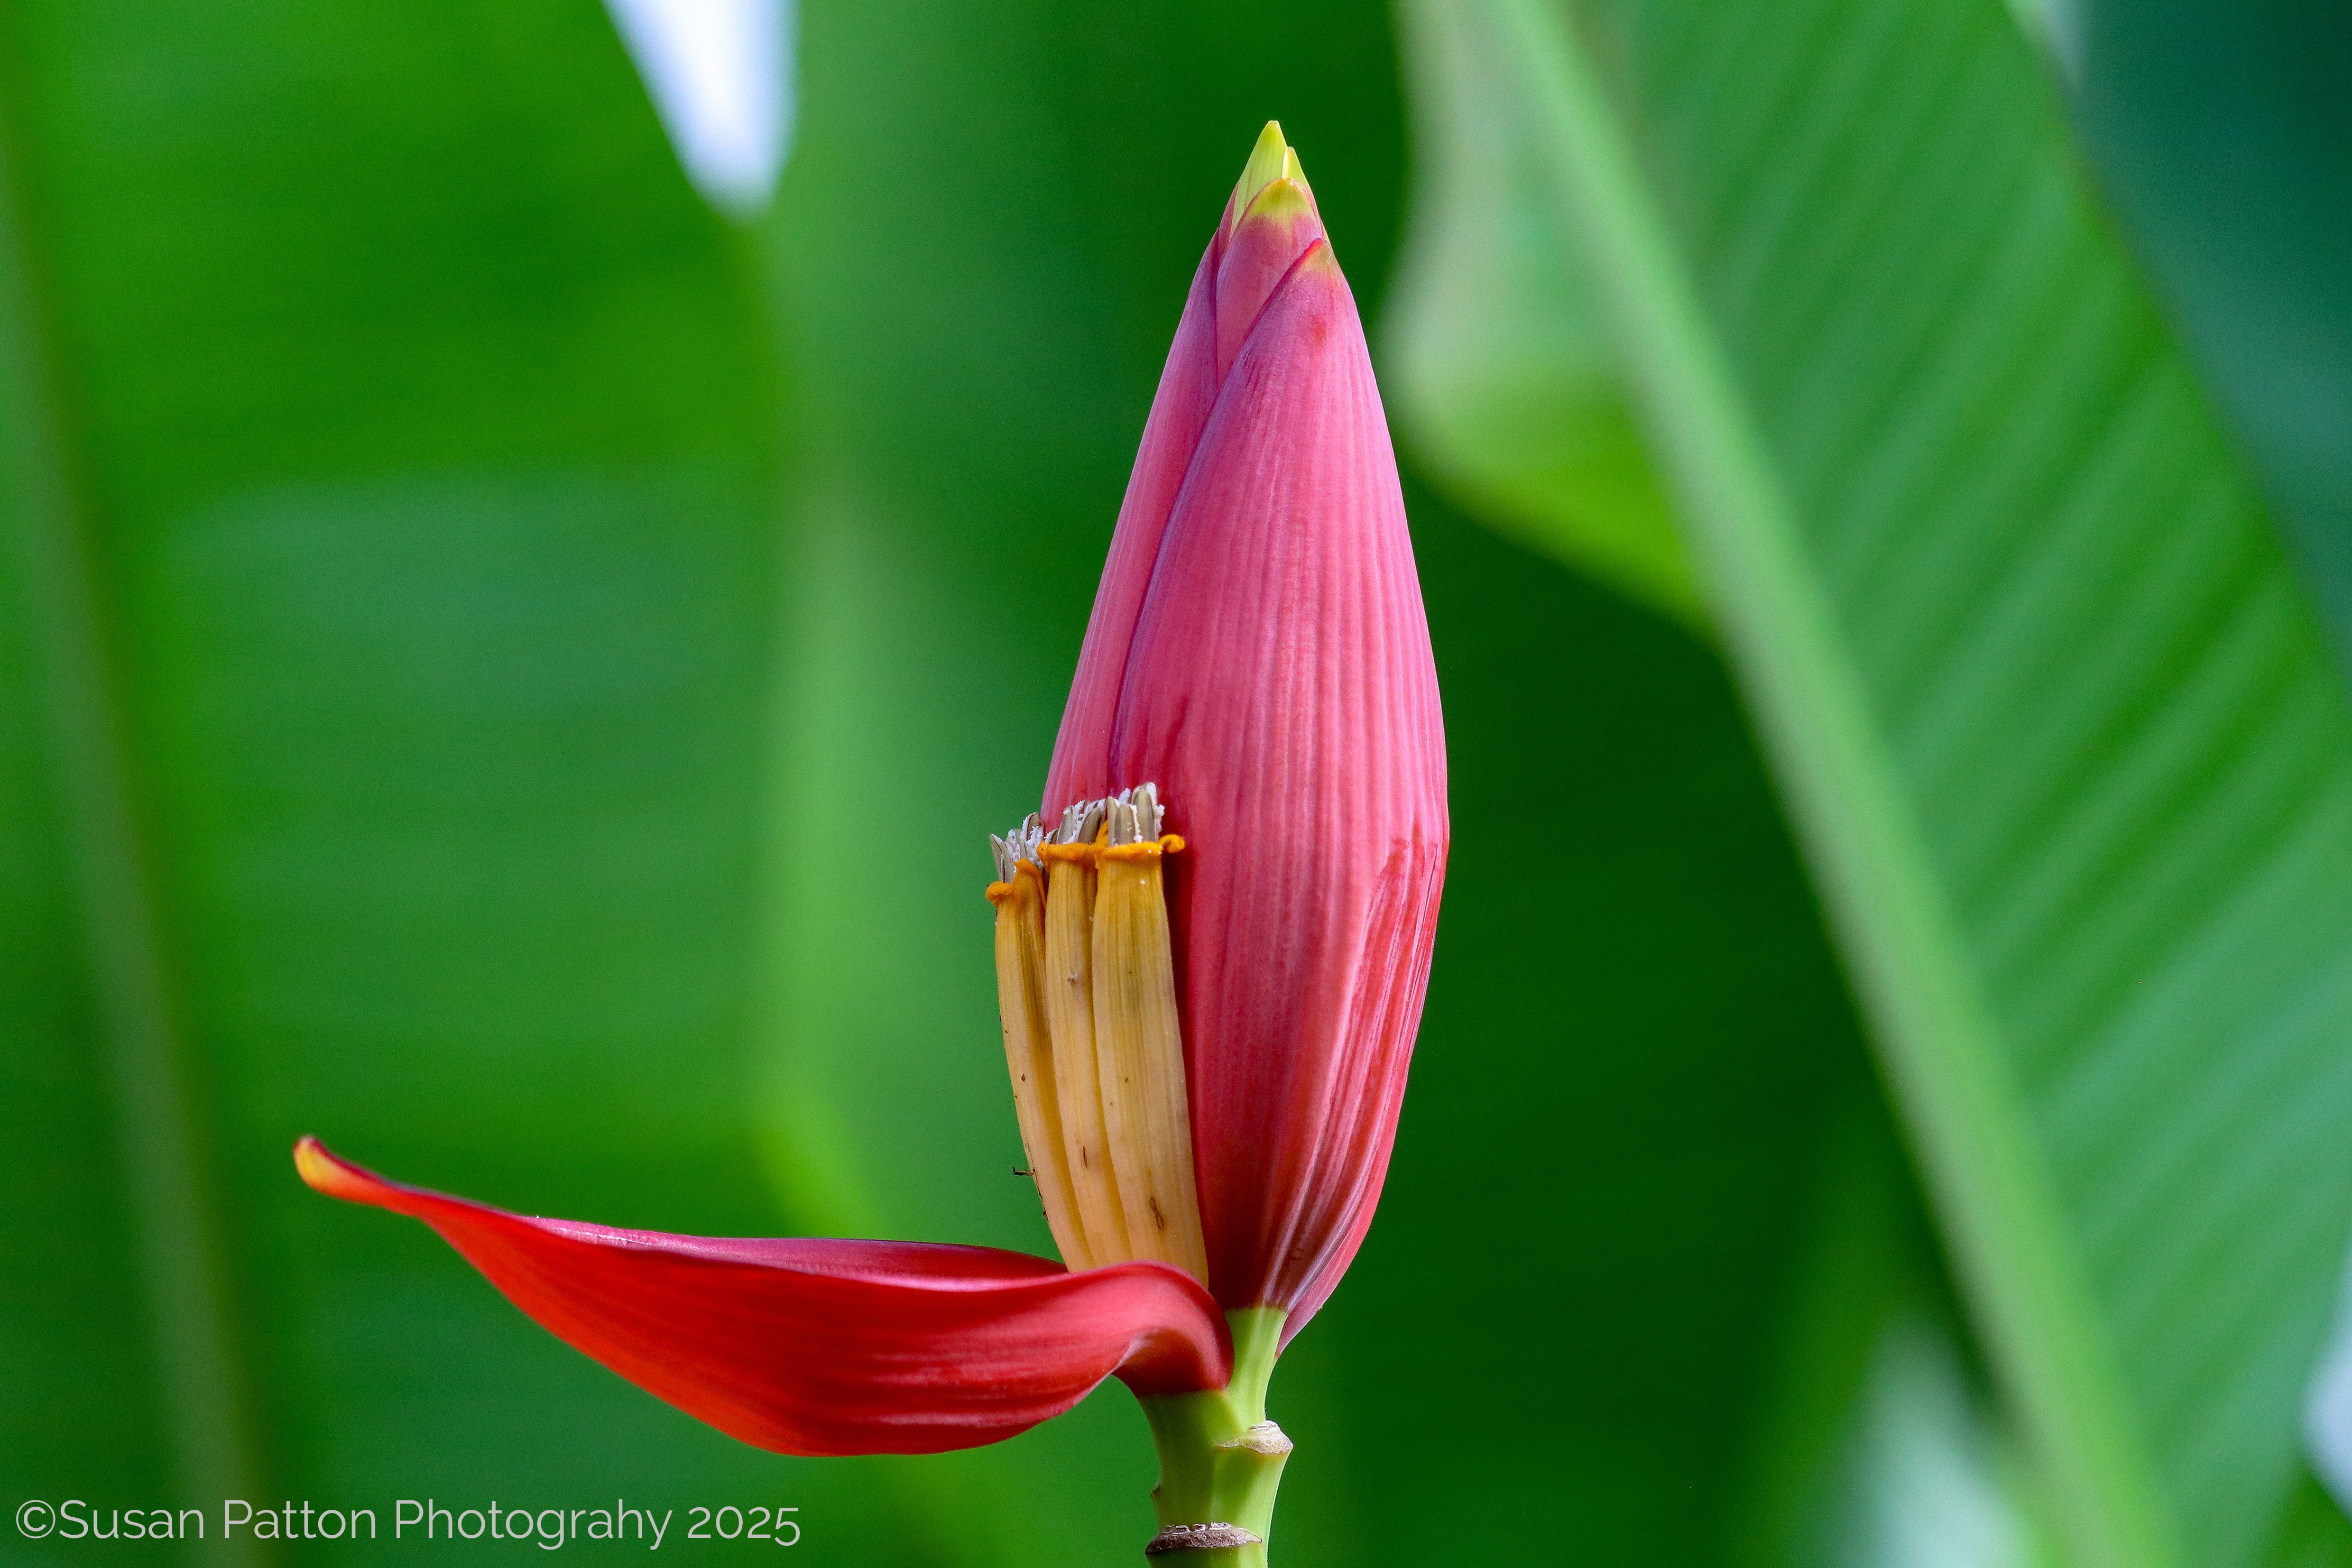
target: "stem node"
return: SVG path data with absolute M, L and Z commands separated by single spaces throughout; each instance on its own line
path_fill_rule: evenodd
M 1186 1568 L 1265 1568 L 1276 1492 L 1293 1443 L 1264 1412 L 1265 1390 L 1278 1350 L 1284 1310 L 1260 1307 L 1228 1312 L 1235 1349 L 1233 1376 L 1225 1389 L 1142 1399 L 1160 1459 L 1160 1479 L 1151 1496 L 1162 1528 L 1144 1550 L 1153 1559 L 1174 1553 Z

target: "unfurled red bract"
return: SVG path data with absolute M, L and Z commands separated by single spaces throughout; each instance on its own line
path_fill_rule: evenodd
M 1067 1409 L 1114 1372 L 1144 1394 L 1219 1386 L 1230 1373 L 1230 1342 L 1212 1304 L 1182 1273 L 1148 1261 L 1075 1275 L 1045 1259 L 988 1247 L 823 1238 L 716 1238 L 668 1235 L 520 1215 L 383 1178 L 304 1138 L 295 1151 L 299 1171 L 320 1193 L 414 1216 L 427 1223 L 541 1327 L 654 1394 L 745 1442 L 802 1456 L 937 1452 L 997 1442 Z

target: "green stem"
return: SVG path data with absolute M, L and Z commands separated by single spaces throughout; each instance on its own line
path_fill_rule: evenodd
M 1265 1414 L 1265 1390 L 1278 1352 L 1284 1310 L 1262 1306 L 1228 1312 L 1234 1345 L 1234 1373 L 1224 1390 L 1140 1399 L 1160 1458 L 1160 1479 L 1152 1495 L 1162 1531 L 1150 1550 L 1158 1562 L 1189 1568 L 1265 1568 L 1279 1478 L 1293 1445 Z M 1192 1545 L 1172 1532 L 1189 1530 L 1202 1543 Z

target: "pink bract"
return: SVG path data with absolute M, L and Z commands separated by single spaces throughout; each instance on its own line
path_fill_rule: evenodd
M 1118 524 L 1044 794 L 1045 821 L 1069 805 L 1153 781 L 1188 848 L 1171 883 L 1196 1168 L 1214 1296 L 1225 1307 L 1279 1306 L 1294 1333 L 1329 1293 L 1368 1226 L 1387 1165 L 1424 992 L 1448 844 L 1444 741 L 1435 672 L 1391 441 L 1355 304 L 1309 199 L 1285 180 L 1223 223 L 1195 276 Z

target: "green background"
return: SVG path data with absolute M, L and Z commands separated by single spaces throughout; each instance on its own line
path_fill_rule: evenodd
M 1018 1161 L 993 1014 L 982 837 L 1034 805 L 1113 516 L 1185 285 L 1258 123 L 1277 115 L 1302 158 L 1367 321 L 1378 325 L 1412 191 L 1404 73 L 1388 16 L 1360 4 L 803 3 L 793 155 L 772 210 L 739 226 L 697 198 L 593 0 L 244 0 L 233 6 L 14 0 L 0 8 L 7 335 L 0 694 L 0 1496 L 173 1508 L 226 1495 L 379 1510 L 411 1496 L 466 1506 L 793 1505 L 816 1563 L 1012 1564 L 1129 1561 L 1150 1531 L 1150 1448 L 1123 1389 L 999 1448 L 928 1460 L 801 1461 L 733 1445 L 541 1335 L 419 1226 L 310 1194 L 287 1156 L 304 1131 L 380 1170 L 524 1211 L 713 1234 L 858 1233 L 1051 1249 Z M 1272 1410 L 1298 1443 L 1282 1507 L 1281 1562 L 1810 1563 L 1867 1359 L 1893 1321 L 1968 1433 L 1990 1401 L 1895 1126 L 1738 696 L 1701 614 L 1652 607 L 1560 563 L 1408 437 L 1405 482 L 1446 706 L 1455 843 L 1427 1014 L 1382 1212 L 1350 1277 L 1277 1373 Z M 0 1526 L 0 1563 L 398 1561 L 414 1542 L 234 1552 L 17 1540 Z M 2102 168 L 2129 191 L 2137 130 L 2122 88 L 2083 99 Z M 2289 498 L 2306 560 L 2343 535 L 2310 479 Z M 2242 430 L 2268 427 L 2253 392 L 2223 402 Z M 2184 270 L 2180 310 L 2221 287 Z

